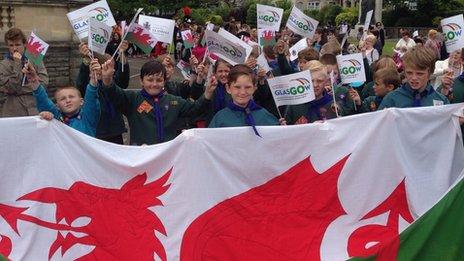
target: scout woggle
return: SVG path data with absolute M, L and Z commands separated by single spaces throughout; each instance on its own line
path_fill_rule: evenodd
M 95 15 L 91 15 L 90 17 L 97 19 L 97 21 L 101 22 L 105 20 L 109 17 L 109 11 L 102 7 L 98 7 L 89 11 L 89 15 L 90 14 L 98 13 Z M 75 30 L 88 26 L 88 20 L 86 20 L 79 23 L 74 24 L 73 26 Z
M 289 19 L 292 22 L 301 29 L 305 31 L 313 32 L 312 31 L 314 30 L 314 26 L 312 24 L 309 20 L 303 18 L 303 20 L 307 23 L 305 24 L 304 22 L 298 21 L 296 17 L 290 16 Z
M 462 33 L 461 27 L 458 24 L 454 23 L 449 23 L 442 26 L 444 32 L 445 30 L 446 32 L 445 27 L 448 27 L 452 30 L 445 33 L 444 34 L 445 38 L 447 41 L 452 40 L 457 37 L 460 37 Z
M 231 56 L 242 57 L 243 55 L 244 54 L 235 48 L 236 47 L 230 46 L 229 47 L 227 46 L 222 44 L 222 43 L 209 40 L 208 43 L 208 47 L 213 46 L 217 47 L 218 48 L 231 55 Z
M 109 38 L 109 32 L 103 29 L 101 29 L 103 32 L 103 36 L 99 34 L 93 34 L 92 32 L 92 39 L 96 42 L 102 44 L 106 43 Z
M 279 89 L 274 91 L 274 92 L 276 96 L 287 95 L 297 95 L 305 93 L 306 91 L 310 91 L 311 89 L 311 85 L 310 81 L 304 78 L 300 78 L 292 80 L 290 82 L 294 81 L 298 82 L 299 85 L 285 89 Z
M 354 59 L 349 59 L 351 60 L 347 60 L 343 61 L 343 64 L 348 63 L 350 63 L 350 66 L 346 66 L 341 68 L 341 70 L 340 70 L 342 74 L 346 75 L 350 74 L 354 74 L 361 71 L 361 65 L 358 61 Z
M 280 18 L 279 14 L 277 12 L 273 11 L 267 11 L 272 14 L 270 15 L 261 15 L 260 14 L 259 19 L 270 23 L 279 22 Z

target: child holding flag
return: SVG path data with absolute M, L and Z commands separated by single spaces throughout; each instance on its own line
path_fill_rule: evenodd
M 131 144 L 135 145 L 152 144 L 160 143 L 174 139 L 177 136 L 176 123 L 180 117 L 187 117 L 196 115 L 206 110 L 210 104 L 210 100 L 216 87 L 216 81 L 213 76 L 211 80 L 207 85 L 205 89 L 204 95 L 194 102 L 183 98 L 166 93 L 164 89 L 166 80 L 166 71 L 163 65 L 158 61 L 149 61 L 142 66 L 140 76 L 140 81 L 142 88 L 140 92 L 126 91 L 120 88 L 113 83 L 114 66 L 114 60 L 109 60 L 102 65 L 102 81 L 109 98 L 116 108 L 128 118 L 130 128 Z
M 310 102 L 298 105 L 294 105 L 288 106 L 288 110 L 286 114 L 286 122 L 290 124 L 302 124 L 311 123 L 317 121 L 322 121 L 338 117 L 336 113 L 337 111 L 339 115 L 344 115 L 343 107 L 333 101 L 333 96 L 328 93 L 325 88 L 329 83 L 329 79 L 326 67 L 318 61 L 309 61 L 308 65 L 311 75 L 315 96 L 316 99 Z
M 42 83 L 40 83 L 38 75 L 31 63 L 27 63 L 23 71 L 30 80 L 34 95 L 40 115 L 43 119 L 50 120 L 54 118 L 61 121 L 71 127 L 90 136 L 95 137 L 96 133 L 96 129 L 100 114 L 98 96 L 97 77 L 101 76 L 100 67 L 97 59 L 93 59 L 91 66 L 90 79 L 84 99 L 83 100 L 78 89 L 72 86 L 60 88 L 55 92 L 56 106 L 49 98 Z
M 232 100 L 227 105 L 227 107 L 216 113 L 209 125 L 209 128 L 226 127 L 251 126 L 256 134 L 260 136 L 255 126 L 278 125 L 279 121 L 270 113 L 265 109 L 256 104 L 253 100 L 253 95 L 257 88 L 256 84 L 257 84 L 253 71 L 248 65 L 238 64 L 233 67 L 230 72 L 228 78 L 228 84 L 226 87 L 227 94 L 231 95 Z
M 8 51 L 4 58 L 0 63 L 0 92 L 6 95 L 6 99 L 0 111 L 0 117 L 30 116 L 38 114 L 36 107 L 35 100 L 32 94 L 33 90 L 31 80 L 23 78 L 22 70 L 28 59 L 24 56 L 26 45 L 26 37 L 20 29 L 16 28 L 12 28 L 5 33 L 5 42 L 8 48 Z M 41 61 L 38 65 L 33 65 L 36 72 L 38 72 L 39 82 L 45 85 L 48 84 L 48 77 L 46 69 Z
M 127 131 L 125 125 L 122 114 L 118 112 L 105 94 L 102 89 L 98 89 L 98 96 L 100 107 L 100 119 L 97 127 L 96 134 L 96 138 L 106 141 L 118 144 L 123 144 L 123 139 L 122 134 Z M 83 58 L 76 81 L 76 86 L 80 91 L 82 96 L 86 96 L 86 91 L 90 78 L 90 60 L 89 55 L 90 51 L 86 42 L 79 45 L 79 50 Z M 122 64 L 121 60 L 115 63 L 115 70 L 114 79 L 117 85 L 124 89 L 128 87 L 130 75 L 129 63 Z M 119 53 L 124 53 L 128 47 L 128 42 L 124 40 L 119 49 Z M 110 54 L 107 53 L 101 60 L 105 61 L 110 58 L 112 53 Z M 96 52 L 94 56 L 98 56 Z
M 394 107 L 404 108 L 409 107 L 438 106 L 439 105 L 449 104 L 448 98 L 434 90 L 433 86 L 429 83 L 429 79 L 434 70 L 436 57 L 432 50 L 422 47 L 420 48 L 415 48 L 409 51 L 404 55 L 403 60 L 405 69 L 406 83 L 399 88 L 385 96 L 380 105 L 379 109 Z
M 386 69 L 381 69 L 375 72 L 374 77 L 374 89 L 375 95 L 367 97 L 366 99 L 362 100 L 357 91 L 353 89 L 349 90 L 351 98 L 355 101 L 357 108 L 357 112 L 369 112 L 376 111 L 385 96 L 389 93 L 397 88 L 401 83 L 400 74 L 393 68 L 384 68 Z

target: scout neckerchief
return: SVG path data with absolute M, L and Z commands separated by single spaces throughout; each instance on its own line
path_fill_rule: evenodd
M 254 131 L 254 132 L 257 136 L 261 137 L 256 128 L 255 120 L 254 119 L 252 115 L 252 111 L 256 111 L 262 108 L 258 105 L 252 100 L 251 99 L 245 108 L 244 108 L 237 105 L 231 101 L 228 104 L 228 108 L 232 110 L 233 111 L 239 111 L 244 113 L 245 115 L 245 121 L 247 125 L 252 127 Z
M 434 88 L 433 87 L 428 90 L 427 91 L 427 87 L 421 92 L 417 91 L 419 90 L 414 90 L 408 85 L 410 84 L 405 84 L 401 87 L 406 91 L 412 93 L 413 97 L 413 102 L 412 107 L 420 107 L 422 106 L 421 101 L 421 99 L 434 92 Z
M 71 120 L 76 119 L 74 118 L 80 119 L 80 111 L 81 113 L 80 109 L 78 112 L 70 116 L 65 116 L 67 115 L 62 114 L 60 118 L 60 121 L 69 126 L 71 122 Z
M 151 95 L 146 92 L 145 89 L 142 89 L 140 94 L 154 105 L 153 112 L 156 122 L 156 123 L 158 142 L 163 142 L 164 138 L 163 117 L 160 106 L 160 101 L 161 99 L 164 95 L 165 91 L 163 90 L 157 95 Z
M 216 113 L 224 108 L 225 108 L 225 86 L 220 82 L 218 82 L 215 92 L 215 96 L 214 107 Z
M 309 120 L 310 122 L 311 116 L 313 113 L 317 115 L 318 120 L 324 120 L 320 112 L 320 108 L 328 103 L 333 101 L 332 95 L 331 97 L 326 91 L 324 95 L 321 99 L 317 100 L 314 100 L 310 102 L 309 103 L 309 107 L 307 115 L 308 122 Z

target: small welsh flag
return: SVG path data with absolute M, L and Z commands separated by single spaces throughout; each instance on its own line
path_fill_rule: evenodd
M 143 27 L 138 24 L 134 23 L 132 23 L 127 34 L 126 39 L 127 40 L 132 43 L 138 46 L 145 54 L 149 55 L 157 42 L 157 39 L 147 30 Z
M 272 46 L 276 44 L 275 33 L 272 29 L 258 29 L 259 40 L 259 44 L 264 47 L 269 45 Z
M 193 35 L 191 31 L 192 30 L 183 30 L 185 31 L 181 31 L 181 33 L 184 45 L 185 48 L 188 49 L 192 48 L 194 44 L 194 40 Z
M 49 47 L 49 45 L 32 32 L 29 38 L 26 46 L 25 55 L 28 59 L 31 62 L 35 65 L 39 65 L 42 64 L 45 55 Z

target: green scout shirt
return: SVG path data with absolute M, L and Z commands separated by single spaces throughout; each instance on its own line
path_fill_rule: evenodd
M 413 93 L 414 91 L 408 83 L 407 83 L 389 93 L 385 96 L 380 105 L 378 109 L 380 110 L 386 108 L 394 107 L 403 108 L 413 107 L 414 95 Z M 435 106 L 439 105 L 450 104 L 447 98 L 441 94 L 434 90 L 432 85 L 428 84 L 421 99 L 421 106 Z
M 344 113 L 343 116 L 352 115 L 356 113 L 356 109 L 354 101 L 352 100 L 347 87 L 340 84 L 339 84 L 335 86 L 335 96 L 337 103 L 341 106 Z
M 455 79 L 452 88 L 452 92 L 446 97 L 449 99 L 450 103 L 460 103 L 464 102 L 464 79 L 460 79 L 460 77 L 459 77 Z M 442 86 L 440 86 L 437 90 L 437 92 L 441 93 Z
M 369 96 L 363 100 L 361 106 L 359 106 L 359 112 L 370 112 L 377 111 L 382 101 L 382 98 L 375 96 Z
M 126 91 L 113 84 L 109 87 L 105 87 L 108 96 L 118 110 L 127 117 L 130 128 L 130 140 L 132 145 L 140 145 L 145 144 L 149 145 L 158 143 L 156 127 L 156 119 L 153 112 L 153 101 L 148 100 L 141 95 L 140 91 Z M 186 100 L 180 97 L 169 94 L 165 94 L 160 100 L 160 105 L 163 115 L 164 141 L 168 141 L 174 139 L 179 132 L 176 128 L 179 117 L 189 117 L 205 111 L 210 104 L 210 101 L 205 99 L 202 95 L 197 101 Z
M 366 99 L 366 98 L 371 96 L 375 96 L 374 85 L 374 81 L 372 81 L 365 84 L 364 87 L 361 92 L 361 96 L 360 94 L 362 100 Z
M 248 126 L 245 120 L 245 114 L 240 111 L 234 111 L 227 107 L 216 113 L 208 127 L 210 128 L 227 127 L 233 127 Z M 275 117 L 265 109 L 263 108 L 257 110 L 251 111 L 251 114 L 255 122 L 255 126 L 263 126 L 280 125 L 276 117 Z
M 214 92 L 209 106 L 204 113 L 193 119 L 194 122 L 202 121 L 206 121 L 206 125 L 208 126 L 214 116 L 216 112 L 216 108 L 215 107 L 217 96 L 219 86 L 218 85 Z M 201 95 L 204 91 L 205 85 L 194 82 L 192 85 L 192 98 L 195 99 Z M 223 86 L 224 90 L 225 98 L 223 106 L 225 107 L 232 99 Z
M 320 120 L 326 120 L 331 119 L 337 117 L 334 104 L 332 99 L 330 97 L 329 101 L 320 107 L 319 110 L 321 117 L 320 119 L 317 114 L 313 112 L 309 115 L 309 120 L 308 116 L 310 105 L 318 100 L 298 105 L 294 105 L 288 106 L 288 109 L 285 118 L 288 124 L 292 125 L 301 124 L 311 123 Z M 338 113 L 340 116 L 344 115 L 343 107 L 337 102 Z

